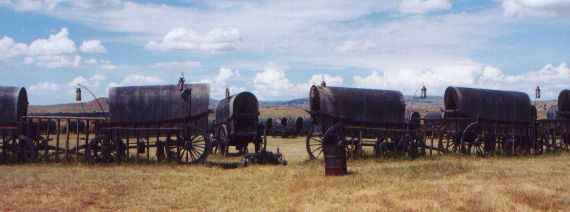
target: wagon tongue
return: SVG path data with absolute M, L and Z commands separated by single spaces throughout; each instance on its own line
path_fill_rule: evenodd
M 224 169 L 233 169 L 243 167 L 250 165 L 258 164 L 263 165 L 287 165 L 288 163 L 280 152 L 278 148 L 276 152 L 266 151 L 265 149 L 258 152 L 245 154 L 242 159 L 238 162 L 230 162 L 208 161 L 206 162 L 206 166 L 215 167 L 220 167 Z
M 246 166 L 252 164 L 256 164 L 277 165 L 287 165 L 287 160 L 284 159 L 282 154 L 280 152 L 278 148 L 276 153 L 269 151 L 263 150 L 256 153 L 246 154 L 242 160 L 242 163 Z

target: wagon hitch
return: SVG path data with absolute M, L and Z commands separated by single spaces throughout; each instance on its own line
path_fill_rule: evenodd
M 276 153 L 270 152 L 272 151 L 267 151 L 267 135 L 266 131 L 263 136 L 263 149 L 255 153 L 247 154 L 246 154 L 242 160 L 243 165 L 246 166 L 250 164 L 258 164 L 279 165 L 287 165 L 287 162 L 283 157 L 278 148 Z
M 256 153 L 248 154 L 246 154 L 242 160 L 243 165 L 246 166 L 250 164 L 257 164 L 278 165 L 287 165 L 287 160 L 284 159 L 282 154 L 280 152 L 278 148 L 276 153 L 269 151 L 267 151 L 263 150 Z

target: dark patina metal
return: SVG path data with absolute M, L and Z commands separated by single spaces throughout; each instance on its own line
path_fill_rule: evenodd
M 181 91 L 177 85 L 142 86 L 116 87 L 109 90 L 109 103 L 110 121 L 113 123 L 148 123 L 182 119 L 191 117 L 204 116 L 199 125 L 205 129 L 207 126 L 207 117 L 203 115 L 208 114 L 209 94 L 209 85 L 205 84 L 188 84 L 184 86 L 191 91 L 190 101 L 185 101 L 183 97 L 184 91 Z
M 522 123 L 527 123 L 531 122 L 531 104 L 529 96 L 525 93 L 513 91 L 506 91 L 458 87 L 448 87 L 445 92 L 444 100 L 445 112 L 445 117 L 456 117 L 476 119 L 480 120 L 497 122 Z
M 329 87 L 322 85 L 311 87 L 309 95 L 310 114 L 313 121 L 306 140 L 306 147 L 310 159 L 315 159 L 320 157 L 324 154 L 326 160 L 328 148 L 323 141 L 323 134 L 336 126 L 344 132 L 337 140 L 343 142 L 343 146 L 346 150 L 347 158 L 358 157 L 365 155 L 364 146 L 373 147 L 377 156 L 388 156 L 385 146 L 397 146 L 402 148 L 394 149 L 393 153 L 415 157 L 417 151 L 415 148 L 423 145 L 421 139 L 414 131 L 420 127 L 421 121 L 419 114 L 412 111 L 406 112 L 404 97 L 400 91 L 337 87 Z
M 310 91 L 310 104 L 311 112 L 319 116 L 324 116 L 343 121 L 347 123 L 356 124 L 368 125 L 397 124 L 405 123 L 405 103 L 402 93 L 398 91 L 353 88 L 335 87 L 329 87 L 313 86 Z
M 562 91 L 561 91 L 558 97 L 558 114 L 563 117 L 566 118 L 570 118 L 570 90 L 566 90 L 566 89 Z
M 230 145 L 236 148 L 240 153 L 246 153 L 248 143 L 254 143 L 256 152 L 260 151 L 261 143 L 261 135 L 259 131 L 259 104 L 255 95 L 249 92 L 242 92 L 236 95 L 230 96 L 228 90 L 227 97 L 221 100 L 218 104 L 216 110 L 216 117 L 213 130 L 215 135 L 215 147 L 224 155 L 228 153 Z
M 27 114 L 28 104 L 27 93 L 25 88 L 21 87 L 0 87 L 0 124 L 6 124 L 15 123 L 20 120 L 24 116 Z
M 243 134 L 255 134 L 257 130 L 259 111 L 259 106 L 258 101 L 255 95 L 249 92 L 241 92 L 239 94 L 222 99 L 218 104 L 216 110 L 216 124 L 225 123 L 231 124 L 232 133 Z

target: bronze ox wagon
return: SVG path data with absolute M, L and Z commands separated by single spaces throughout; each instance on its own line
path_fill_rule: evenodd
M 261 150 L 263 132 L 260 130 L 259 119 L 259 106 L 258 101 L 255 95 L 249 92 L 242 92 L 232 96 L 228 96 L 220 101 L 217 106 L 215 114 L 215 120 L 213 128 L 214 136 L 214 150 L 215 150 L 225 155 L 229 153 L 230 147 L 235 147 L 239 154 L 247 152 L 248 143 L 253 143 L 255 147 L 255 153 Z
M 194 84 L 179 86 L 174 85 L 154 86 L 140 86 L 112 88 L 109 93 L 109 106 L 110 112 L 105 117 L 87 117 L 53 116 L 46 115 L 38 116 L 27 116 L 27 97 L 25 89 L 21 88 L 7 87 L 0 88 L 0 141 L 1 147 L 0 162 L 66 161 L 112 162 L 117 161 L 146 159 L 151 160 L 169 160 L 184 163 L 192 163 L 204 161 L 209 153 L 210 141 L 207 135 L 207 123 L 209 92 L 209 86 L 205 84 Z M 150 151 L 154 151 L 153 157 Z
M 413 129 L 419 128 L 419 114 L 415 113 L 411 116 L 407 116 L 403 94 L 397 91 L 334 87 L 329 87 L 325 85 L 311 87 L 309 99 L 310 108 L 309 112 L 313 121 L 312 128 L 308 134 L 306 141 L 306 147 L 309 157 L 313 159 L 322 157 L 323 149 L 323 137 L 326 132 L 336 126 L 334 129 L 339 129 L 336 136 L 346 145 L 348 156 L 359 156 L 364 153 L 363 146 L 372 146 L 376 155 L 405 154 L 415 157 L 419 152 L 419 147 L 423 146 L 422 138 L 418 137 Z M 413 122 L 408 121 L 407 117 L 417 119 Z
M 32 138 L 26 136 L 26 133 L 21 122 L 26 114 L 27 114 L 28 102 L 26 89 L 21 87 L 0 87 L 0 138 L 1 140 L 0 145 L 1 147 L 0 162 L 5 161 L 17 160 L 18 161 L 27 161 L 34 160 L 37 156 Z
M 130 158 L 137 158 L 144 154 L 149 160 L 151 149 L 155 150 L 156 160 L 171 160 L 183 163 L 203 162 L 209 153 L 210 141 L 207 135 L 209 90 L 209 86 L 205 84 L 195 84 L 189 85 L 183 84 L 178 86 L 174 85 L 121 87 L 111 88 L 109 92 L 109 110 L 110 116 L 109 121 L 101 124 L 97 128 L 96 137 L 90 141 L 86 148 L 85 156 L 88 161 L 99 162 L 106 162 L 119 161 Z M 136 149 L 135 153 L 129 150 Z
M 549 151 L 568 150 L 570 145 L 570 90 L 564 90 L 559 93 L 557 105 L 553 106 L 548 109 L 546 119 L 538 120 L 538 127 L 537 131 L 539 136 L 537 140 L 542 144 L 543 148 L 539 149 L 539 151 Z
M 437 144 L 434 148 L 447 152 L 457 152 L 465 154 L 472 154 L 484 156 L 498 153 L 507 154 L 525 154 L 537 152 L 540 145 L 536 140 L 536 109 L 531 103 L 527 94 L 521 92 L 480 89 L 460 87 L 448 87 L 445 92 L 444 99 L 444 105 L 445 109 L 442 120 L 438 121 L 438 129 L 433 130 L 433 138 Z

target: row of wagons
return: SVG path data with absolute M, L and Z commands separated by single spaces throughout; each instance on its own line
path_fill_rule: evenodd
M 109 162 L 133 160 L 158 161 L 173 161 L 187 164 L 204 162 L 211 153 L 227 155 L 233 151 L 239 155 L 251 151 L 260 152 L 268 128 L 266 120 L 260 120 L 259 102 L 252 92 L 242 92 L 235 95 L 228 95 L 220 101 L 214 112 L 208 109 L 210 97 L 208 84 L 182 84 L 175 85 L 114 87 L 109 90 L 109 111 L 103 115 L 94 116 L 45 114 L 35 115 L 28 114 L 28 99 L 26 89 L 19 87 L 0 87 L 0 162 L 68 161 Z M 307 111 L 312 119 L 303 126 L 309 126 L 305 145 L 310 159 L 317 159 L 323 156 L 324 137 L 332 137 L 342 144 L 350 157 L 373 155 L 381 157 L 394 156 L 416 157 L 426 155 L 453 153 L 486 156 L 501 154 L 540 154 L 569 148 L 570 91 L 565 90 L 560 93 L 557 106 L 549 110 L 547 119 L 537 120 L 537 110 L 532 104 L 528 95 L 522 92 L 456 87 L 446 88 L 442 111 L 428 113 L 423 116 L 416 112 L 406 110 L 406 104 L 403 94 L 398 91 L 325 86 L 324 84 L 310 87 Z M 215 112 L 213 123 L 208 123 L 208 115 Z

